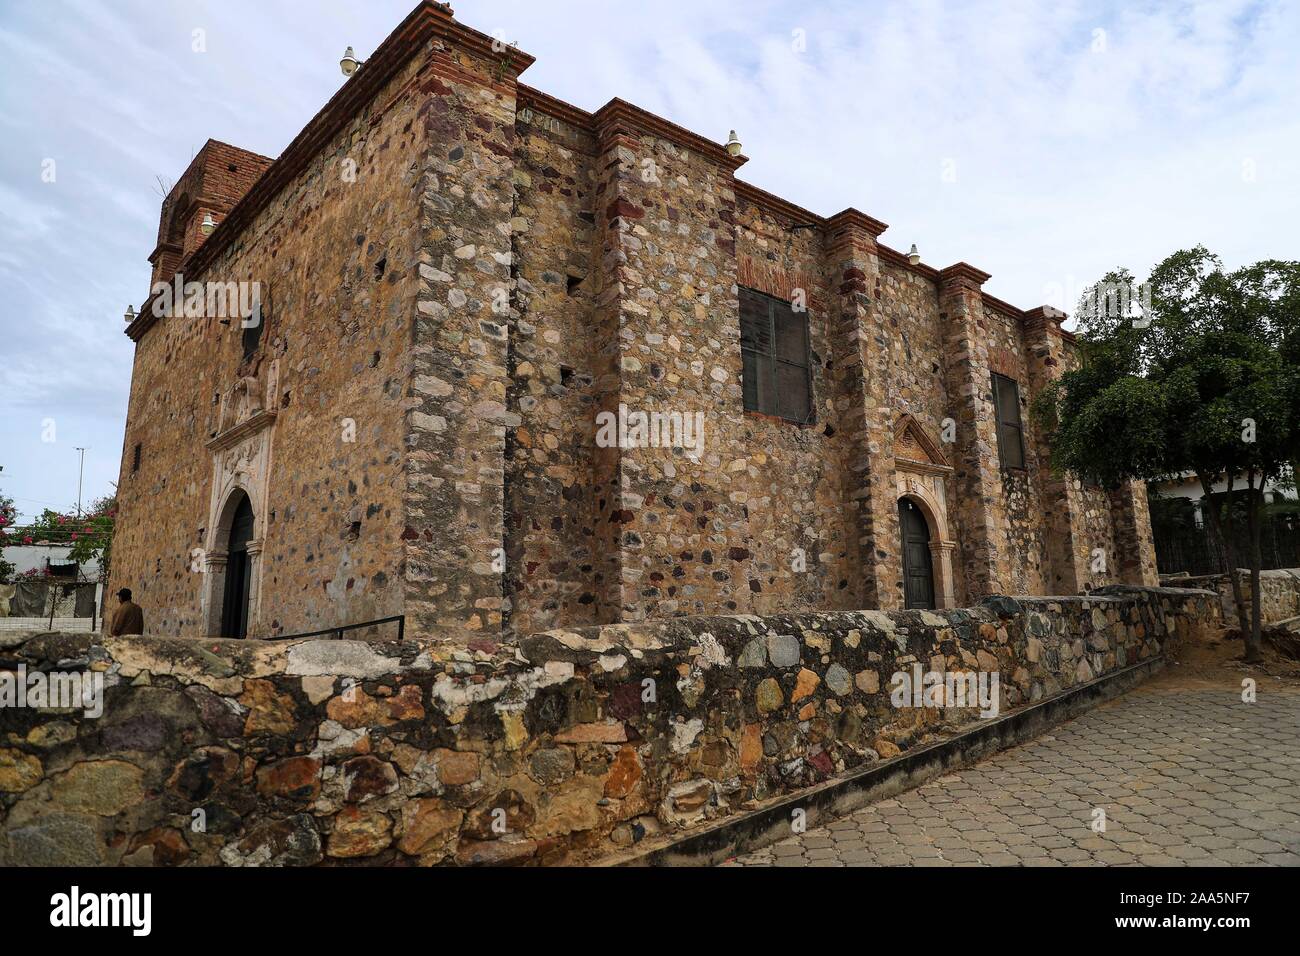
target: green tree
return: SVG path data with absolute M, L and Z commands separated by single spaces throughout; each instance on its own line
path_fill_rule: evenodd
M 108 579 L 117 504 L 114 495 L 96 500 L 80 517 L 46 509 L 37 520 L 16 532 L 25 543 L 48 542 L 69 547 L 69 559 L 81 565 L 98 559 L 100 566 L 100 581 Z
M 1055 467 L 1111 487 L 1130 479 L 1152 481 L 1192 472 L 1204 489 L 1208 522 L 1228 557 L 1247 661 L 1260 659 L 1260 546 L 1265 484 L 1271 479 L 1286 480 L 1300 454 L 1300 262 L 1267 261 L 1229 273 L 1209 250 L 1198 247 L 1175 253 L 1155 267 L 1146 285 L 1138 287 L 1128 269 L 1114 270 L 1088 291 L 1079 307 L 1082 367 L 1065 372 L 1040 398 L 1035 411 L 1053 443 Z M 1252 599 L 1248 621 L 1236 569 L 1241 565 L 1233 543 L 1235 525 L 1243 515 L 1247 523 Z M 1212 494 L 1213 483 L 1225 475 L 1229 486 L 1223 495 Z M 1246 489 L 1233 489 L 1236 478 L 1245 478 Z

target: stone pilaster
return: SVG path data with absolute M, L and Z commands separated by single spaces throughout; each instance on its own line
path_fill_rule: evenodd
M 892 609 L 902 606 L 902 564 L 895 478 L 893 411 L 889 395 L 889 354 L 876 298 L 879 265 L 876 241 L 887 225 L 850 208 L 829 219 L 826 228 L 826 266 L 834 293 L 830 307 L 835 330 L 835 366 L 838 370 L 841 414 L 839 426 L 844 435 L 845 501 L 856 546 L 852 551 L 856 563 L 859 608 Z
M 1088 570 L 1090 557 L 1084 519 L 1084 505 L 1081 492 L 1072 476 L 1054 471 L 1051 464 L 1051 446 L 1043 429 L 1033 428 L 1034 450 L 1040 466 L 1040 496 L 1044 519 L 1045 564 L 1047 571 L 1049 593 L 1065 595 L 1077 594 L 1090 579 Z M 1033 396 L 1037 396 L 1066 370 L 1066 345 L 1059 326 L 1064 314 L 1048 307 L 1040 307 L 1027 313 L 1024 329 L 1026 351 L 1030 377 L 1028 385 Z
M 963 262 L 942 270 L 939 283 L 940 317 L 944 330 L 948 399 L 957 428 L 954 447 L 955 494 L 949 510 L 956 516 L 969 602 L 974 603 L 990 594 L 1009 593 L 1011 577 L 1006 551 L 1006 520 L 988 351 L 988 331 L 985 323 L 981 287 L 989 275 Z
M 625 200 L 621 206 L 618 198 L 625 192 L 624 184 L 635 171 L 636 139 L 608 127 L 598 145 L 596 211 L 593 329 L 596 343 L 593 373 L 596 407 L 601 412 L 617 415 L 622 393 L 623 357 L 620 345 L 625 290 L 638 283 L 638 276 L 629 268 L 627 247 L 636 222 L 644 211 Z M 634 594 L 624 594 L 623 545 L 633 547 L 641 540 L 635 529 L 623 529 L 634 522 L 634 510 L 623 506 L 623 449 L 601 442 L 593 451 L 594 494 L 596 499 L 597 549 L 595 557 L 597 592 L 597 619 L 610 624 L 621 621 L 625 605 L 634 602 Z
M 1109 492 L 1117 553 L 1114 559 L 1116 564 L 1115 571 L 1123 584 L 1154 587 L 1160 585 L 1155 555 L 1153 535 L 1145 486 L 1142 482 L 1133 481 Z
M 504 606 L 504 462 L 506 430 L 519 422 L 507 408 L 507 349 L 514 308 L 511 239 L 517 74 L 533 60 L 513 48 L 495 54 L 489 39 L 450 24 L 433 42 L 430 63 L 420 76 L 427 103 L 421 114 L 430 147 L 422 162 L 424 179 L 420 283 L 413 345 L 412 376 L 408 395 L 406 516 L 404 546 L 408 633 L 485 632 L 493 637 L 501 629 Z
M 206 551 L 202 557 L 202 570 L 205 586 L 201 593 L 200 619 L 203 623 L 203 637 L 220 637 L 223 611 L 223 597 L 225 590 L 225 580 L 229 554 L 225 551 Z
M 957 606 L 952 555 L 956 548 L 956 544 L 950 541 L 936 542 L 932 541 L 930 545 L 933 564 L 936 570 L 934 585 L 939 608 L 953 608 Z

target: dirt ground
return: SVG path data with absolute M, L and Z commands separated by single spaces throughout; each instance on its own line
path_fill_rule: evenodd
M 1263 650 L 1264 662 L 1248 665 L 1242 661 L 1243 644 L 1233 631 L 1221 629 L 1217 634 L 1205 640 L 1184 643 L 1167 652 L 1167 667 L 1147 684 L 1150 688 L 1163 690 L 1206 689 L 1229 687 L 1239 689 L 1244 678 L 1254 678 L 1260 691 L 1268 690 L 1300 693 L 1300 662 L 1282 656 L 1265 641 Z

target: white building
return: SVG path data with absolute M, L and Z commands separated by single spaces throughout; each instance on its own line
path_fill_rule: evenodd
M 1148 482 L 1148 488 L 1161 498 L 1185 498 L 1193 501 L 1196 527 L 1204 527 L 1204 518 L 1202 506 L 1204 492 L 1200 482 L 1195 473 L 1189 471 L 1169 480 L 1158 482 Z M 1276 481 L 1268 481 L 1264 487 L 1264 496 L 1266 504 L 1284 500 L 1295 500 L 1297 496 L 1295 489 L 1280 487 Z M 1213 492 L 1217 494 L 1226 492 L 1228 488 L 1227 476 L 1219 476 L 1212 485 Z M 1246 475 L 1235 477 L 1232 487 L 1234 491 L 1245 491 L 1248 486 Z
M 69 556 L 71 552 L 70 546 L 40 542 L 29 545 L 17 545 L 10 543 L 4 547 L 4 558 L 15 566 L 14 576 L 23 575 L 32 570 L 42 571 L 48 566 L 66 566 L 74 563 Z M 97 559 L 78 565 L 77 579 L 81 581 L 98 581 L 100 577 L 100 563 Z

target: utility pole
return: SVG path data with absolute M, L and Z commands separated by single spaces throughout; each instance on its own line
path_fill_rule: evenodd
M 81 516 L 81 512 L 82 479 L 84 471 L 84 456 L 86 449 L 79 447 L 75 449 L 79 452 L 79 475 L 78 484 L 77 515 L 79 519 Z

